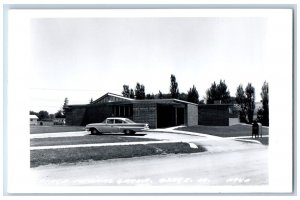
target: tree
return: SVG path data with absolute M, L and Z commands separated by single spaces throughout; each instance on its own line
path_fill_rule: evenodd
M 124 84 L 123 87 L 122 95 L 125 97 L 129 98 L 130 96 L 130 91 L 129 86 Z
M 152 93 L 153 94 L 148 94 L 146 95 L 146 99 L 154 99 L 155 97 L 156 96 Z
M 143 85 L 139 83 L 137 83 L 135 91 L 135 98 L 138 99 L 145 99 L 145 89 L 144 85 Z
M 176 98 L 176 100 L 179 96 L 179 94 L 178 83 L 176 82 L 176 78 L 175 75 L 171 74 L 171 79 L 170 77 L 171 81 L 170 88 L 171 98 Z
M 260 107 L 257 112 L 257 121 L 262 123 L 263 125 L 262 120 L 263 122 L 263 112 L 264 112 L 263 108 Z
M 221 101 L 221 103 L 228 103 L 230 100 L 230 94 L 228 90 L 227 86 L 225 82 L 225 79 L 224 81 L 220 80 L 219 84 L 216 84 L 214 81 L 211 86 L 206 92 L 207 105 L 208 104 L 212 104 L 216 101 Z
M 197 90 L 195 86 L 193 85 L 192 89 L 191 87 L 190 90 L 188 92 L 187 97 L 187 101 L 194 103 L 199 104 L 199 95 Z
M 237 89 L 236 93 L 236 97 L 235 99 L 238 105 L 239 103 L 240 107 L 241 108 L 239 118 L 240 116 L 240 122 L 244 122 L 248 121 L 245 119 L 247 119 L 246 114 L 246 98 L 244 90 L 242 85 L 240 84 Z
M 262 90 L 260 95 L 261 95 L 263 107 L 262 110 L 262 116 L 261 123 L 264 125 L 269 126 L 269 87 L 267 82 L 265 81 L 262 87 Z
M 159 89 L 158 98 L 161 99 L 163 98 L 163 95 L 161 91 Z
M 65 118 L 65 116 L 62 111 L 63 110 L 59 110 L 54 114 L 55 118 Z
M 38 113 L 33 111 L 30 111 L 30 115 L 34 115 L 38 116 Z
M 68 106 L 68 102 L 69 102 L 68 98 L 66 97 L 64 101 L 63 108 L 63 115 L 66 115 L 66 107 Z
M 93 98 L 90 99 L 90 104 L 94 103 L 93 102 Z
M 215 82 L 214 81 L 211 85 L 210 90 L 209 88 L 206 92 L 206 96 L 207 104 L 213 104 L 216 99 L 217 101 L 218 97 L 217 86 Z
M 49 119 L 49 113 L 46 111 L 42 111 L 44 110 L 40 111 L 39 112 L 37 116 L 39 119 L 40 120 L 44 120 Z
M 248 83 L 247 87 L 245 89 L 246 98 L 245 103 L 247 114 L 248 119 L 249 123 L 252 123 L 253 121 L 253 117 L 255 106 L 255 89 L 252 85 L 251 83 Z
M 134 91 L 135 90 L 131 89 L 130 90 L 129 98 L 130 98 L 134 99 L 135 95 L 134 97 Z
M 64 103 L 63 107 L 66 107 L 68 105 L 69 101 L 67 97 L 66 97 L 64 101 Z
M 188 97 L 187 93 L 180 93 L 178 97 L 178 99 L 182 100 L 187 101 Z
M 225 82 L 225 79 L 224 81 L 220 80 L 220 82 L 217 86 L 218 96 L 219 94 L 219 101 L 220 99 L 222 103 L 228 103 L 230 100 L 230 94 L 228 90 L 227 86 Z
M 53 114 L 49 114 L 49 119 L 53 120 L 55 117 L 55 115 Z

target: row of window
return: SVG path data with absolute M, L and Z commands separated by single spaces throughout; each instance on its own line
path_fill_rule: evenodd
M 113 106 L 113 115 L 116 117 L 131 117 L 133 114 L 133 110 L 132 106 L 128 105 L 124 105 L 126 106 Z

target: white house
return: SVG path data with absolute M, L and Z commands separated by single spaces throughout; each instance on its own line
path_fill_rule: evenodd
M 65 125 L 65 118 L 55 118 L 53 119 L 54 125 Z
M 38 125 L 38 121 L 37 123 L 38 117 L 35 115 L 30 115 L 30 125 Z

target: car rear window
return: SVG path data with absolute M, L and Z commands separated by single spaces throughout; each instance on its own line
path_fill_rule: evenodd
M 134 122 L 133 121 L 129 119 L 125 119 L 126 122 L 129 123 L 136 123 Z

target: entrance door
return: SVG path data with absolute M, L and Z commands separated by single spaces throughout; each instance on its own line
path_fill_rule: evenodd
M 184 125 L 184 108 L 177 108 L 177 124 L 175 125 Z
M 171 127 L 176 125 L 175 118 L 175 111 L 173 107 L 174 106 L 166 105 L 157 105 L 157 127 L 160 128 Z

